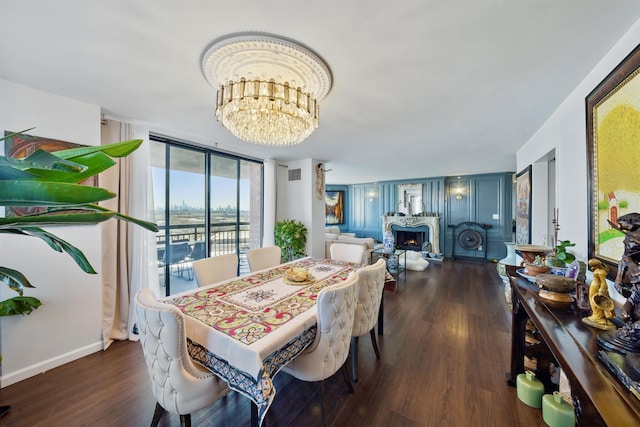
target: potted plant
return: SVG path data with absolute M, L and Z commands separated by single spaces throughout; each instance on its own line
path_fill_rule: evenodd
M 0 156 L 0 206 L 8 207 L 21 206 L 47 208 L 43 211 L 18 217 L 0 217 L 0 233 L 13 234 L 40 238 L 54 250 L 68 253 L 83 271 L 92 274 L 97 274 L 81 250 L 41 227 L 55 225 L 95 224 L 114 218 L 134 223 L 154 232 L 158 231 L 158 225 L 130 217 L 94 204 L 112 198 L 117 195 L 103 188 L 81 185 L 77 183 L 104 171 L 117 163 L 111 158 L 126 157 L 140 146 L 143 140 L 131 140 L 106 145 L 63 150 L 51 153 L 43 150 L 38 150 L 23 160 Z M 0 280 L 19 295 L 0 302 L 0 316 L 21 315 L 29 314 L 43 303 L 35 297 L 23 296 L 24 288 L 35 288 L 22 272 L 0 265 Z M 0 418 L 10 410 L 10 405 L 2 405 L 0 409 Z M 0 138 L 1 141 L 27 131 L 23 131 Z
M 117 163 L 112 158 L 126 157 L 140 146 L 143 140 L 132 140 L 106 145 L 76 148 L 54 152 L 38 150 L 26 158 L 18 159 L 0 156 L 0 206 L 9 207 L 40 207 L 45 209 L 36 213 L 20 216 L 0 218 L 0 233 L 28 236 L 40 238 L 54 250 L 68 253 L 83 271 L 92 274 L 97 274 L 81 250 L 41 227 L 53 225 L 95 224 L 114 218 L 134 223 L 156 233 L 159 229 L 155 224 L 130 217 L 94 204 L 115 197 L 114 193 L 102 188 L 82 185 L 77 183 L 104 171 Z M 24 289 L 34 287 L 21 272 L 0 265 L 0 280 L 19 295 L 0 302 L 0 316 L 28 314 L 42 304 L 37 298 L 23 296 Z M 1 141 L 25 131 L 0 138 Z
M 281 248 L 282 252 L 282 257 L 287 261 L 291 261 L 298 258 L 306 256 L 305 251 L 307 236 L 307 229 L 301 222 L 290 219 L 286 219 L 276 223 L 274 232 L 275 244 Z
M 567 247 L 573 247 L 577 244 L 571 242 L 568 240 L 563 240 L 558 242 L 557 246 L 555 248 L 554 254 L 547 256 L 547 261 L 548 265 L 552 267 L 565 268 L 572 262 L 576 259 L 575 255 L 567 251 Z
M 551 272 L 555 274 L 564 274 L 568 266 L 576 259 L 575 255 L 567 251 L 567 248 L 577 245 L 568 240 L 562 240 L 556 245 L 554 253 L 547 256 L 546 263 L 551 268 Z

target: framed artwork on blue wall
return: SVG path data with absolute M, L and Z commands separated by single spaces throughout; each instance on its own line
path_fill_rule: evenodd
M 531 243 L 531 224 L 530 220 L 531 216 L 531 175 L 532 167 L 530 164 L 528 167 L 516 175 L 516 231 L 515 244 L 527 244 Z
M 335 191 L 325 191 L 325 223 L 328 225 L 344 224 L 344 191 Z

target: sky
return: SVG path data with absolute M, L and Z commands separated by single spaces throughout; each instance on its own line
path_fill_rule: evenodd
M 171 176 L 170 203 L 172 206 L 185 204 L 185 205 L 204 208 L 204 175 L 176 170 L 171 170 Z M 218 207 L 235 206 L 236 202 L 236 180 L 219 177 L 212 177 L 211 183 L 212 199 L 212 206 L 214 209 Z M 154 199 L 155 209 L 164 208 L 165 197 L 164 196 L 165 170 L 160 168 L 154 168 L 152 173 L 154 185 Z M 241 206 L 245 207 L 249 207 L 249 180 L 241 180 Z

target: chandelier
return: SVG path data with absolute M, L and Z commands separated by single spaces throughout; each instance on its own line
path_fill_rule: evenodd
M 211 85 L 217 88 L 216 119 L 239 139 L 254 143 L 277 146 L 284 146 L 298 144 L 312 134 L 319 127 L 319 109 L 318 102 L 326 96 L 332 85 L 331 73 L 324 61 L 308 49 L 290 40 L 258 33 L 227 36 L 216 42 L 205 52 L 202 62 L 202 71 Z

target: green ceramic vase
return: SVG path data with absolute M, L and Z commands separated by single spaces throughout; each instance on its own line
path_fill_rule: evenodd
M 544 386 L 541 381 L 535 378 L 535 374 L 531 371 L 527 371 L 523 374 L 519 374 L 516 379 L 517 395 L 520 400 L 527 405 L 536 408 L 540 408 L 542 404 L 542 397 L 544 393 Z
M 547 394 L 542 397 L 542 407 L 543 419 L 548 426 L 553 427 L 575 427 L 575 415 L 573 406 L 566 402 L 562 397 L 560 393 L 556 391 L 552 394 Z

